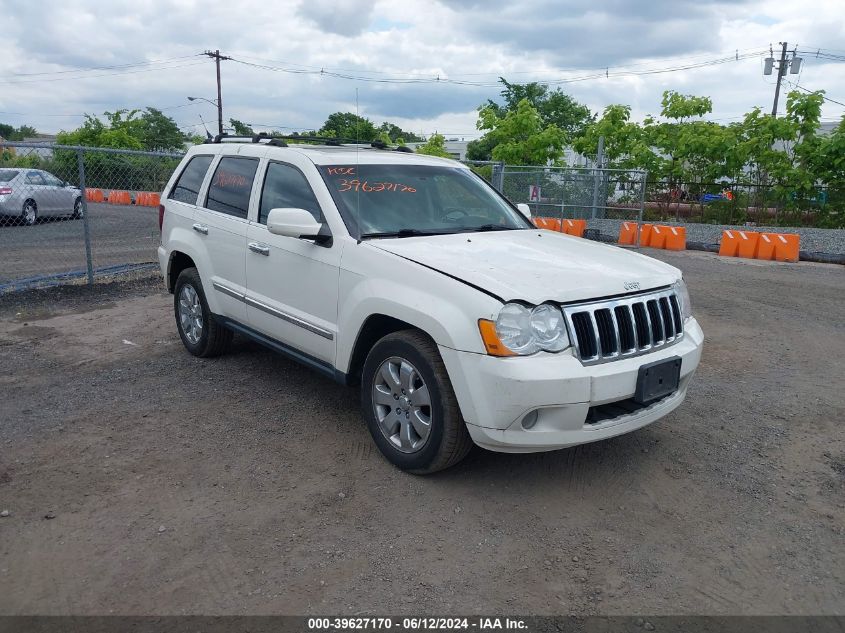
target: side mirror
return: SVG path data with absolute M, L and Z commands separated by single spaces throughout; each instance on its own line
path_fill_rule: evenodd
M 315 220 L 311 213 L 301 208 L 274 208 L 268 213 L 267 222 L 268 231 L 273 234 L 302 239 L 322 240 L 323 236 L 319 235 L 323 225 Z
M 528 204 L 524 203 L 517 203 L 517 209 L 521 212 L 528 218 L 532 218 L 531 210 Z

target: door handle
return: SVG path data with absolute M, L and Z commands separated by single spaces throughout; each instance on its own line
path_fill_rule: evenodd
M 264 244 L 256 242 L 251 242 L 247 245 L 249 249 L 254 252 L 265 256 L 269 256 L 270 251 L 270 247 Z
M 206 225 L 198 223 L 194 223 L 192 228 L 197 232 L 207 236 L 208 233 L 208 228 Z

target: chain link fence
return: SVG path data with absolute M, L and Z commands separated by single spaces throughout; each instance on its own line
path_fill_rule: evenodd
M 647 187 L 645 210 L 645 220 L 727 225 L 743 225 L 747 223 L 766 226 L 845 228 L 845 188 L 822 186 L 813 187 L 808 191 L 798 187 L 783 186 L 775 187 L 770 184 L 733 182 L 669 183 L 662 181 L 649 181 Z
M 537 166 L 513 166 L 495 162 L 465 161 L 471 168 L 485 178 L 513 203 L 527 203 L 535 220 L 547 219 L 546 226 L 556 226 L 563 230 L 562 220 L 577 219 L 586 221 L 585 237 L 603 241 L 617 241 L 620 225 L 623 221 L 642 223 L 648 172 L 636 170 Z
M 96 148 L 2 142 L 0 146 L 0 293 L 31 287 L 72 283 L 93 283 L 95 278 L 113 275 L 132 275 L 155 268 L 159 241 L 158 216 L 159 194 L 182 157 L 175 154 Z
M 33 287 L 73 283 L 92 283 L 100 277 L 148 274 L 157 267 L 159 193 L 181 160 L 181 154 L 84 147 L 2 142 L 0 149 L 0 293 Z M 515 203 L 528 203 L 534 217 L 552 220 L 585 219 L 588 227 L 585 237 L 616 242 L 621 220 L 642 220 L 645 173 L 625 170 L 510 166 L 495 162 L 467 161 L 469 166 Z

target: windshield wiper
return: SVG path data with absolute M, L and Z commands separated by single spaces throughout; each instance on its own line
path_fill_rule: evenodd
M 477 232 L 500 231 L 517 230 L 516 228 L 502 225 L 498 224 L 486 224 L 475 227 L 467 227 L 462 229 L 461 232 Z
M 409 237 L 421 236 L 442 235 L 450 233 L 453 231 L 437 231 L 414 229 L 406 228 L 397 231 L 383 232 L 377 232 L 363 233 L 361 236 L 362 239 L 371 238 L 383 238 L 396 237 L 400 238 Z

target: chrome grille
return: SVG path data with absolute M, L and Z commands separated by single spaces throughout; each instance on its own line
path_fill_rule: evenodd
M 676 343 L 683 338 L 683 320 L 678 299 L 672 290 L 663 290 L 609 300 L 561 306 L 578 356 L 584 365 L 601 363 L 635 356 Z

